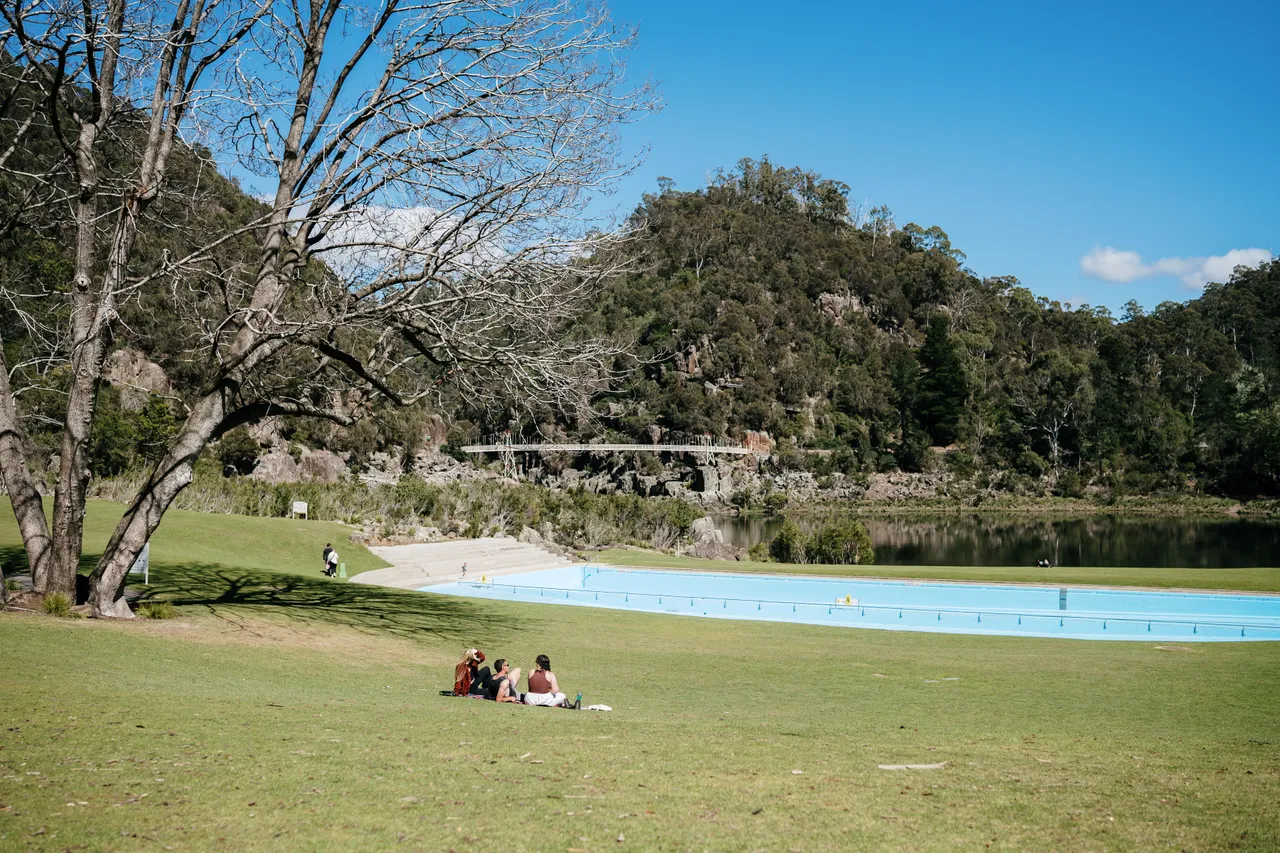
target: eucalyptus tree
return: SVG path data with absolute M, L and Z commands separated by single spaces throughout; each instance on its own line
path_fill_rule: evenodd
M 438 0 L 260 0 L 256 4 L 214 0 L 39 0 L 30 4 L 5 0 L 3 44 L 15 60 L 13 92 L 35 91 L 36 115 L 66 152 L 43 174 L 0 174 L 30 187 L 71 186 L 61 199 L 77 229 L 75 276 L 68 288 L 48 294 L 49 304 L 68 301 L 70 322 L 50 335 L 49 358 L 71 372 L 53 522 L 46 528 L 10 386 L 0 385 L 0 461 L 40 590 L 68 590 L 80 555 L 88 441 L 103 364 L 125 300 L 159 287 L 185 329 L 186 357 L 199 365 L 200 387 L 177 400 L 184 420 L 121 519 L 90 578 L 90 602 L 96 615 L 128 616 L 121 594 L 128 567 L 193 474 L 196 459 L 209 443 L 231 429 L 273 414 L 313 416 L 348 425 L 382 399 L 408 404 L 451 382 L 472 398 L 518 399 L 529 405 L 575 405 L 603 384 L 617 352 L 591 337 L 563 335 L 564 324 L 592 295 L 599 280 L 627 264 L 626 234 L 599 228 L 584 213 L 592 195 L 635 164 L 622 156 L 617 129 L 655 106 L 650 87 L 627 83 L 623 61 L 634 33 L 616 28 L 604 7 L 575 0 Z M 200 151 L 248 184 L 263 201 L 252 216 L 194 236 L 185 250 L 140 265 L 132 244 L 140 215 L 167 191 L 166 166 L 176 148 Z M 100 166 L 107 144 L 125 149 L 127 169 L 103 184 Z M 122 129 L 142 115 L 145 134 Z M 228 264 L 225 248 L 241 246 Z

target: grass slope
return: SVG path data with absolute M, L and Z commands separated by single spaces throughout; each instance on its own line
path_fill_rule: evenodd
M 318 574 L 322 569 L 321 554 L 326 543 L 333 543 L 351 574 L 388 565 L 366 549 L 348 542 L 351 529 L 339 523 L 210 514 L 176 510 L 169 510 L 151 541 L 150 554 L 152 565 L 217 565 L 261 569 L 290 574 Z M 105 501 L 90 501 L 87 507 L 82 565 L 92 567 L 126 508 L 124 504 Z M 8 499 L 0 496 L 0 556 L 25 564 L 25 558 Z M 51 512 L 52 502 L 46 500 L 46 513 Z
M 792 573 L 833 576 L 960 580 L 967 581 L 1126 586 L 1267 592 L 1280 590 L 1280 568 L 1227 569 L 1081 567 L 1056 567 L 1049 569 L 1030 567 L 854 565 L 802 565 L 765 562 L 712 560 L 692 558 L 631 549 L 608 549 L 592 555 L 593 560 L 619 566 L 666 568 L 707 571 Z
M 1280 847 L 1280 644 L 1203 644 L 1169 652 L 1151 644 L 936 635 L 714 620 L 454 598 L 343 584 L 309 574 L 315 535 L 296 524 L 265 522 L 281 572 L 257 568 L 230 518 L 193 516 L 187 532 L 232 562 L 189 561 L 166 547 L 154 587 L 178 599 L 179 620 L 116 623 L 1 614 L 0 850 L 193 850 L 793 850 L 880 849 L 1271 850 Z M 526 666 L 539 651 L 550 654 L 563 687 L 615 706 L 612 715 L 506 706 L 440 697 L 460 649 L 473 644 Z M 877 764 L 944 763 L 940 770 L 886 771 Z M 12 521 L 3 520 L 0 535 L 12 541 Z

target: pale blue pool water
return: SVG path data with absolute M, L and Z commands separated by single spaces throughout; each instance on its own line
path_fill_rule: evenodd
M 578 566 L 426 587 L 422 591 L 470 597 L 597 607 L 682 615 L 950 633 L 1095 639 L 1192 642 L 1280 640 L 1280 596 L 1156 592 L 1090 588 L 819 578 L 758 574 L 708 573 Z

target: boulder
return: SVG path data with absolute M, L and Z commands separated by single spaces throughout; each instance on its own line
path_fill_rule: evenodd
M 738 550 L 726 545 L 723 538 L 723 534 L 710 517 L 703 517 L 694 522 L 690 530 L 692 543 L 687 553 L 692 557 L 707 559 L 736 559 L 740 556 Z
M 251 424 L 247 428 L 251 437 L 264 447 L 274 447 L 285 443 L 280 431 L 280 419 L 273 416 Z
M 433 413 L 428 418 L 423 430 L 422 439 L 425 446 L 437 448 L 447 442 L 447 426 L 441 416 Z
M 537 531 L 532 528 L 525 526 L 518 537 L 518 541 L 525 544 L 541 545 L 543 542 L 543 537 Z
M 252 472 L 249 476 L 253 479 L 273 484 L 299 482 L 299 468 L 297 463 L 290 454 L 280 449 L 276 449 L 259 458 Z
M 145 406 L 150 394 L 168 395 L 172 393 L 172 387 L 162 367 L 148 359 L 142 351 L 131 348 L 123 348 L 110 353 L 103 367 L 103 378 L 120 390 L 121 407 L 127 411 L 139 411 Z
M 327 450 L 317 450 L 304 452 L 298 465 L 298 474 L 301 479 L 322 483 L 337 483 L 346 478 L 347 468 L 345 462 L 336 454 Z
M 401 475 L 401 468 L 399 459 L 391 454 L 383 452 L 376 452 L 369 455 L 365 463 L 364 469 L 359 475 L 360 480 L 370 485 L 390 485 L 398 482 Z
M 847 311 L 860 312 L 864 309 L 858 296 L 848 293 L 839 294 L 833 293 L 823 293 L 818 296 L 817 302 L 820 311 L 833 319 L 835 325 L 842 325 L 844 321 L 844 316 Z
M 720 491 L 720 479 L 718 469 L 712 465 L 703 465 L 696 468 L 693 487 L 695 491 L 711 495 L 717 495 Z
M 723 534 L 710 517 L 705 516 L 694 521 L 691 527 L 691 536 L 695 543 L 723 544 Z

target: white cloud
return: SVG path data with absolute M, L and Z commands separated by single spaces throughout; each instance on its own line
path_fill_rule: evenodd
M 1113 247 L 1100 247 L 1080 258 L 1080 268 L 1085 275 L 1113 282 L 1128 282 L 1147 277 L 1168 275 L 1178 277 L 1187 287 L 1200 289 L 1210 282 L 1226 282 L 1236 266 L 1255 267 L 1272 259 L 1271 251 L 1257 248 L 1233 249 L 1222 255 L 1205 257 L 1163 258 L 1149 264 L 1144 263 L 1139 253 L 1119 250 Z
M 1118 250 L 1112 247 L 1097 248 L 1081 258 L 1080 265 L 1082 271 L 1088 276 L 1114 282 L 1127 282 L 1150 274 L 1149 270 L 1142 263 L 1141 256 L 1135 252 Z

